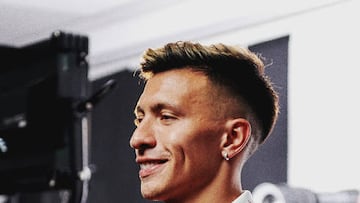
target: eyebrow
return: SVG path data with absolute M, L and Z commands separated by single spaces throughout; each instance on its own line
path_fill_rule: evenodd
M 150 108 L 151 112 L 155 112 L 155 113 L 159 112 L 163 109 L 167 109 L 166 108 L 174 110 L 177 112 L 179 112 L 178 108 L 174 105 L 169 103 L 157 103 L 154 105 L 150 106 Z M 142 107 L 138 105 L 138 107 L 137 105 L 134 111 L 135 116 L 136 115 L 140 113 L 145 113 L 145 111 Z
M 135 108 L 133 113 L 135 114 L 133 115 L 136 115 L 140 113 L 144 113 L 144 111 L 141 107 L 137 105 Z

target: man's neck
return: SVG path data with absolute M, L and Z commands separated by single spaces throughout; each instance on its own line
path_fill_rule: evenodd
M 215 193 L 212 195 L 200 196 L 200 195 L 193 198 L 176 199 L 172 200 L 165 201 L 165 203 L 205 203 L 203 202 L 212 203 L 216 203 L 220 202 L 225 203 L 230 203 L 240 196 L 241 194 L 241 193 L 234 195 L 225 195 L 217 193 Z
M 213 202 L 216 203 L 220 202 L 225 203 L 230 203 L 242 194 L 241 186 L 238 184 L 229 184 L 229 182 L 226 186 L 213 183 L 209 185 L 201 191 L 196 194 L 180 197 L 181 198 L 165 201 L 165 203 L 202 203 L 206 202 L 209 203 Z

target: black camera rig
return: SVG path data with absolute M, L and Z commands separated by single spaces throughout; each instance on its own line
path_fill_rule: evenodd
M 87 186 L 92 174 L 89 165 L 90 127 L 90 112 L 94 98 L 89 98 L 88 64 L 87 60 L 89 39 L 85 36 L 56 31 L 47 39 L 22 47 L 0 46 L 0 56 L 1 60 L 0 73 L 0 194 L 10 195 L 25 192 L 36 192 L 50 190 L 71 190 L 70 202 L 84 202 L 87 194 Z

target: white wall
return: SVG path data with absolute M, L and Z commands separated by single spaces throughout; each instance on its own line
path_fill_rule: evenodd
M 359 94 L 360 80 L 359 76 L 360 33 L 358 28 L 359 10 L 359 2 L 353 1 L 333 9 L 328 9 L 305 16 L 295 20 L 294 24 L 301 24 L 298 28 L 296 25 L 293 31 L 290 55 L 289 84 L 290 129 L 289 180 L 293 184 L 311 187 L 321 190 L 331 190 L 351 188 L 360 188 L 360 134 L 359 130 L 360 100 Z
M 332 6 L 292 16 L 275 21 L 204 40 L 204 42 L 219 42 L 243 44 L 252 44 L 285 35 L 290 34 L 289 55 L 289 147 L 289 171 L 288 176 L 289 184 L 296 187 L 304 187 L 320 192 L 327 192 L 351 189 L 360 189 L 360 134 L 359 130 L 360 122 L 360 70 L 360 42 L 359 15 L 360 5 L 359 1 L 354 0 Z

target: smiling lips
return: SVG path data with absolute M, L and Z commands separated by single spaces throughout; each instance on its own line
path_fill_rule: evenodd
M 140 166 L 139 177 L 141 178 L 145 178 L 159 171 L 164 165 L 167 161 L 168 160 L 152 160 L 150 161 L 146 161 L 138 162 Z

